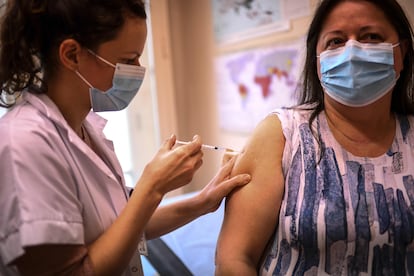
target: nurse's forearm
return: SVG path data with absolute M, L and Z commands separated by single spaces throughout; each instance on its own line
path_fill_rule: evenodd
M 197 218 L 205 213 L 202 207 L 202 201 L 196 196 L 194 196 L 189 198 L 181 200 L 177 202 L 171 203 L 167 205 L 159 207 L 155 212 L 148 223 L 146 229 L 146 239 L 153 239 L 159 237 L 172 231 L 188 223 Z
M 120 215 L 107 231 L 101 236 L 94 243 L 89 246 L 89 256 L 93 265 L 96 275 L 120 275 L 126 268 L 132 256 L 137 250 L 137 246 L 145 227 L 153 213 L 160 203 L 162 196 L 148 189 L 136 189 L 129 200 L 128 203 Z M 142 187 L 151 187 L 151 185 L 138 184 Z

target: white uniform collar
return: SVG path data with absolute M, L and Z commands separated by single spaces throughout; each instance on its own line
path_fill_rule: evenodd
M 64 118 L 62 114 L 54 102 L 45 94 L 35 94 L 28 91 L 24 91 L 22 96 L 24 101 L 28 102 L 35 107 L 43 114 L 44 114 L 53 121 L 59 125 L 63 126 L 64 128 L 68 128 L 69 126 Z M 97 131 L 102 132 L 106 125 L 107 121 L 106 119 L 100 116 L 92 111 L 90 111 L 85 120 L 89 122 Z

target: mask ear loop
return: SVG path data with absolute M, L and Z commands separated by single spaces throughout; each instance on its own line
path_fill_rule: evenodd
M 80 78 L 91 88 L 93 88 L 93 87 L 90 82 L 89 82 L 80 74 L 78 70 L 75 71 L 75 72 L 78 76 Z
M 399 42 L 395 44 L 392 44 L 392 47 L 393 49 L 400 46 L 400 42 Z M 400 77 L 401 72 L 402 71 L 398 72 L 398 76 L 396 76 L 396 83 Z M 401 52 L 401 47 L 400 50 Z M 397 75 L 397 72 L 396 73 Z
M 111 63 L 98 55 L 91 50 L 89 49 L 87 49 L 88 52 L 96 57 L 103 62 L 112 67 L 116 69 L 116 66 Z M 90 82 L 87 81 L 86 78 L 83 77 L 77 69 L 75 72 L 78 76 L 80 78 L 91 88 L 93 88 L 93 87 Z
M 91 50 L 89 49 L 87 49 L 89 53 L 90 53 L 96 57 L 103 62 L 112 67 L 116 69 L 116 66 L 110 62 L 103 58 L 98 55 Z

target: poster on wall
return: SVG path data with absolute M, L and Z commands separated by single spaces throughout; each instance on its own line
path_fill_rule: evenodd
M 210 0 L 212 1 L 214 32 L 216 42 L 220 44 L 232 43 L 261 36 L 280 31 L 289 29 L 289 21 L 283 20 L 283 10 L 281 0 L 250 0 L 246 1 L 232 0 Z
M 250 133 L 255 127 L 259 121 L 276 108 L 286 106 L 290 106 L 297 103 L 296 89 L 302 64 L 302 56 L 303 42 L 299 41 L 288 45 L 257 49 L 218 56 L 215 61 L 215 72 L 217 87 L 218 99 L 219 123 L 221 129 L 232 132 L 245 133 Z
M 283 3 L 283 10 L 284 18 L 290 20 L 302 17 L 309 16 L 311 12 L 311 8 L 310 1 L 308 0 L 283 0 L 282 5 Z

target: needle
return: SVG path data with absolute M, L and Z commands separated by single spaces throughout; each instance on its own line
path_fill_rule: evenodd
M 240 152 L 227 148 L 218 146 L 214 146 L 205 144 L 202 144 L 202 148 L 214 150 L 227 151 L 232 154 L 237 154 Z M 185 145 L 190 143 L 188 142 L 186 142 L 177 140 L 176 143 L 176 144 Z

